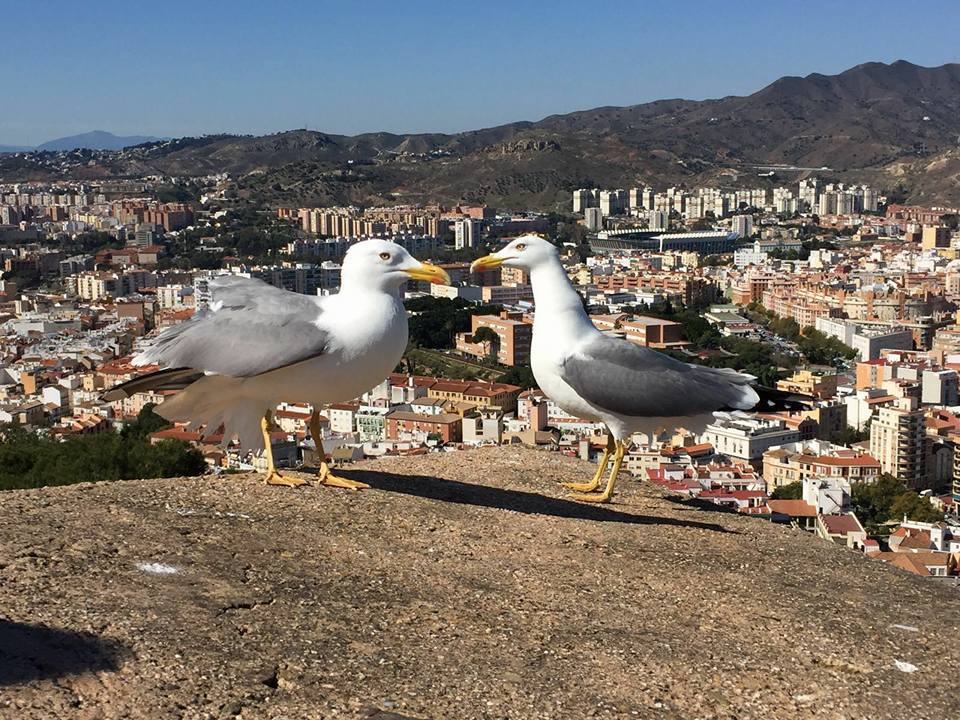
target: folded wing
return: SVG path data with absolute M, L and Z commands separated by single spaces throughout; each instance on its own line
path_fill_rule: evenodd
M 638 417 L 684 417 L 724 409 L 752 409 L 760 398 L 750 385 L 756 378 L 730 369 L 718 369 L 684 363 L 656 351 L 604 335 L 598 335 L 585 343 L 566 359 L 561 368 L 561 376 L 580 396 L 595 406 L 620 415 Z
M 279 289 L 259 280 L 232 276 L 221 276 L 210 281 L 211 302 L 208 307 L 186 322 L 165 331 L 134 360 L 138 364 L 156 364 L 168 368 L 188 368 L 235 377 L 249 377 L 297 363 L 324 353 L 328 337 L 315 323 L 323 310 L 315 298 Z

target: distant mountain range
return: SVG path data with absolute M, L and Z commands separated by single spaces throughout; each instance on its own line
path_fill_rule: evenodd
M 226 172 L 237 178 L 238 189 L 253 198 L 276 204 L 296 205 L 302 203 L 481 202 L 508 209 L 569 207 L 569 191 L 579 187 L 630 187 L 643 184 L 678 184 L 729 187 L 792 183 L 811 174 L 842 181 L 870 182 L 900 198 L 918 202 L 960 205 L 960 63 L 927 68 L 899 60 L 891 64 L 869 62 L 833 76 L 784 77 L 749 96 L 697 101 L 670 99 L 626 107 L 605 107 L 455 134 L 366 134 L 347 137 L 302 129 L 259 137 L 224 135 L 151 142 L 84 163 L 51 165 L 32 155 L 15 163 L 0 158 L 0 180 L 69 176 L 92 177 L 139 174 L 195 175 Z
M 120 150 L 127 147 L 160 140 L 160 138 L 149 136 L 117 136 L 111 133 L 99 130 L 86 133 L 54 139 L 34 147 L 0 145 L 0 152 L 57 151 L 64 151 L 78 149 L 109 150 Z

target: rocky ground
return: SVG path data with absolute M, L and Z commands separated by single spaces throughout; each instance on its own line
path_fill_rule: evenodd
M 941 718 L 954 716 L 960 701 L 956 669 L 945 649 L 960 631 L 960 594 L 789 528 L 673 502 L 652 488 L 627 481 L 613 506 L 595 507 L 566 501 L 558 480 L 580 479 L 590 468 L 581 462 L 531 450 L 499 449 L 361 463 L 343 473 L 375 486 L 364 492 L 266 487 L 251 475 L 98 484 L 0 493 L 0 717 L 21 720 L 40 718 L 568 718 L 599 717 L 710 718 Z

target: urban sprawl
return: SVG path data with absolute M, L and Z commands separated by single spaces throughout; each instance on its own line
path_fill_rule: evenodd
M 471 276 L 469 261 L 517 234 L 537 232 L 562 245 L 567 270 L 599 329 L 694 362 L 739 368 L 803 400 L 804 409 L 783 413 L 720 413 L 701 436 L 671 426 L 651 437 L 635 435 L 624 466 L 637 479 L 720 508 L 792 525 L 918 575 L 957 579 L 960 556 L 960 323 L 960 237 L 957 208 L 905 206 L 891 201 L 872 187 L 833 184 L 809 177 L 787 187 L 751 189 L 682 188 L 576 189 L 564 213 L 503 213 L 486 206 L 259 208 L 230 192 L 231 178 L 219 176 L 0 185 L 1 320 L 0 422 L 56 439 L 118 432 L 176 391 L 147 392 L 107 404 L 102 391 L 152 369 L 130 365 L 141 344 L 205 306 L 209 279 L 224 272 L 255 278 L 302 294 L 336 293 L 345 250 L 367 236 L 393 239 L 419 258 L 437 260 L 453 279 L 450 286 L 409 283 L 404 292 L 411 318 L 411 349 L 396 372 L 355 401 L 322 408 L 323 445 L 337 464 L 375 456 L 468 451 L 483 446 L 518 442 L 595 461 L 607 443 L 603 427 L 566 414 L 531 384 L 528 363 L 535 305 L 527 276 L 509 268 Z M 197 449 L 214 472 L 260 468 L 263 458 L 222 439 L 219 427 L 193 432 L 176 425 L 151 432 L 150 443 L 181 442 Z M 276 408 L 272 454 L 280 467 L 316 463 L 307 424 L 315 408 L 291 402 Z

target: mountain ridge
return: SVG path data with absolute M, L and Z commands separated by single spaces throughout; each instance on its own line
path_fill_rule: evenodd
M 960 204 L 960 177 L 952 157 L 960 137 L 960 63 L 929 68 L 900 61 L 862 63 L 836 75 L 785 76 L 748 95 L 702 100 L 667 99 L 627 106 L 606 106 L 451 134 L 374 132 L 350 136 L 296 129 L 262 136 L 223 135 L 150 142 L 96 160 L 94 170 L 109 175 L 162 174 L 190 176 L 223 171 L 237 178 L 238 188 L 251 197 L 271 204 L 429 202 L 482 202 L 513 210 L 564 208 L 569 201 L 569 191 L 581 186 L 626 187 L 642 184 L 733 185 L 756 181 L 756 166 L 775 165 L 799 169 L 780 171 L 779 183 L 792 182 L 823 166 L 838 180 L 875 183 L 887 191 L 902 185 L 908 199 Z M 21 162 L 15 171 L 0 160 L 0 180 L 46 172 L 41 163 Z M 924 176 L 916 160 L 943 161 L 932 177 Z
M 34 146 L 20 146 L 0 145 L 0 153 L 59 151 L 66 151 L 78 149 L 105 150 L 120 150 L 127 147 L 160 140 L 158 137 L 138 135 L 126 136 L 118 136 L 107 131 L 99 130 L 94 130 L 84 133 L 56 138 Z

